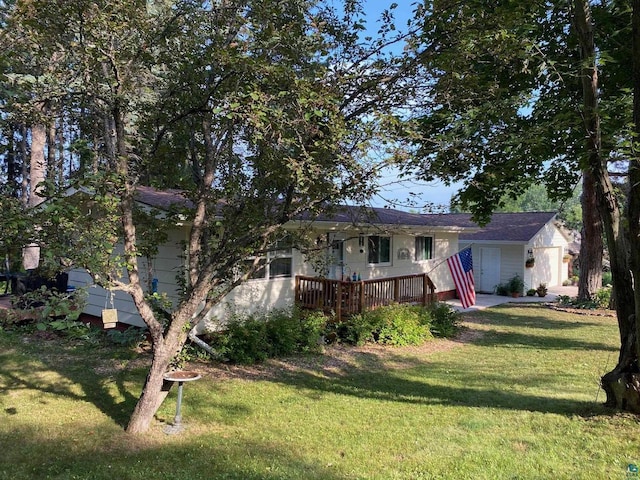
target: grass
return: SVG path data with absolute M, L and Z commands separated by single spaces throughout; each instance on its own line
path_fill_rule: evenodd
M 423 348 L 361 349 L 358 354 L 332 359 L 309 357 L 283 362 L 286 368 L 262 367 L 243 375 L 229 375 L 225 368 L 207 368 L 203 379 L 185 385 L 182 414 L 188 429 L 180 435 L 168 436 L 161 432 L 164 425 L 172 421 L 177 393 L 173 390 L 159 411 L 151 432 L 141 436 L 129 436 L 122 430 L 135 403 L 146 372 L 144 364 L 126 349 L 90 348 L 53 341 L 37 341 L 20 331 L 0 333 L 0 479 L 356 479 L 623 479 L 629 464 L 640 464 L 640 431 L 637 417 L 604 409 L 598 379 L 617 359 L 617 328 L 614 318 L 570 314 L 530 305 L 510 305 L 466 315 L 464 344 L 438 340 Z

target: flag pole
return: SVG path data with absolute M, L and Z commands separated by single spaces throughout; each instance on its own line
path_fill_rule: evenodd
M 454 253 L 455 254 L 450 255 L 443 260 L 438 263 L 434 266 L 427 272 L 426 271 L 427 276 L 429 274 L 441 265 L 447 261 L 447 259 L 453 256 L 458 254 L 464 250 L 473 246 L 472 242 L 461 249 Z

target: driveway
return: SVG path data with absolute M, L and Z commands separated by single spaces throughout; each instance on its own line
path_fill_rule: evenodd
M 494 306 L 507 303 L 542 303 L 555 301 L 559 295 L 565 295 L 571 297 L 576 297 L 578 292 L 578 286 L 559 286 L 555 287 L 549 287 L 546 297 L 530 296 L 524 296 L 516 298 L 489 294 L 476 294 L 476 304 L 466 309 L 462 308 L 461 303 L 459 299 L 447 300 L 446 303 L 450 304 L 457 310 L 463 312 L 468 312 L 485 309 Z

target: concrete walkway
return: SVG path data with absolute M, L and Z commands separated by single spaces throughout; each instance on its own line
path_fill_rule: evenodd
M 549 287 L 546 297 L 530 296 L 524 296 L 515 298 L 507 296 L 503 296 L 488 294 L 476 294 L 476 304 L 464 310 L 459 299 L 447 300 L 446 303 L 450 304 L 457 310 L 463 312 L 470 312 L 485 309 L 494 306 L 507 303 L 538 303 L 551 302 L 556 300 L 557 296 L 564 295 L 571 297 L 576 297 L 578 292 L 578 286 L 561 286 L 557 287 Z

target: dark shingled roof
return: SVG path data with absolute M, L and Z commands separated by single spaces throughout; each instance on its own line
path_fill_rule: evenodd
M 327 222 L 357 225 L 368 224 L 391 226 L 410 226 L 440 228 L 452 227 L 458 229 L 463 229 L 467 228 L 476 229 L 477 225 L 470 220 L 470 216 L 466 214 L 421 214 L 386 208 L 380 208 L 349 206 L 339 206 L 332 208 L 327 207 L 327 212 L 318 215 L 302 214 L 296 219 L 304 221 Z M 184 192 L 173 189 L 158 190 L 152 187 L 144 186 L 136 186 L 136 201 L 160 209 L 168 209 L 172 207 L 182 207 L 193 208 L 192 202 L 185 197 Z
M 313 218 L 307 215 L 302 219 L 324 222 L 348 223 L 353 224 L 366 224 L 366 223 L 383 225 L 439 227 L 456 227 L 460 229 L 468 228 L 477 229 L 477 225 L 470 220 L 470 215 L 464 214 L 459 215 L 455 214 L 421 214 L 386 208 L 361 207 L 353 206 L 338 206 L 332 213 L 326 214 L 320 214 Z
M 555 217 L 556 212 L 494 213 L 490 223 L 475 233 L 470 233 L 469 229 L 478 229 L 478 225 L 471 220 L 471 215 L 466 213 L 458 214 L 419 214 L 394 209 L 350 206 L 337 206 L 313 217 L 306 213 L 297 218 L 304 221 L 327 222 L 357 225 L 368 224 L 392 226 L 406 226 L 444 228 L 450 227 L 468 231 L 460 233 L 460 240 L 469 241 L 498 241 L 527 242 Z M 156 208 L 167 209 L 171 206 L 193 208 L 192 202 L 185 197 L 183 191 L 170 189 L 160 190 L 144 186 L 137 186 L 136 199 L 140 202 Z
M 555 212 L 521 212 L 519 213 L 494 213 L 489 224 L 476 233 L 460 233 L 459 239 L 466 241 L 497 241 L 520 242 L 529 242 L 549 221 L 553 220 L 556 214 Z
M 152 187 L 144 186 L 136 186 L 136 201 L 160 209 L 168 209 L 172 207 L 187 207 L 192 208 L 193 204 L 190 200 L 186 198 L 183 191 L 174 189 L 169 189 L 159 190 Z

